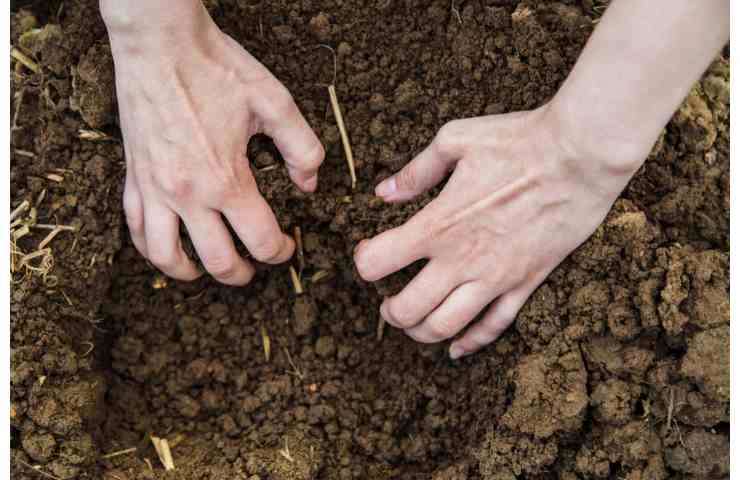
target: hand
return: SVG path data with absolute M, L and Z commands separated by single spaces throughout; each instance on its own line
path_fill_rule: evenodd
M 437 184 L 454 168 L 454 172 L 439 196 L 403 225 L 360 243 L 355 254 L 357 269 L 365 280 L 376 281 L 422 258 L 429 260 L 426 266 L 398 295 L 385 299 L 379 311 L 383 318 L 419 342 L 438 342 L 455 336 L 490 304 L 484 316 L 450 346 L 450 357 L 455 358 L 474 352 L 494 340 L 511 324 L 519 310 L 533 291 L 566 256 L 593 233 L 641 161 L 640 152 L 618 166 L 575 148 L 576 143 L 561 132 L 554 112 L 549 105 L 537 110 L 454 121 L 444 126 L 430 145 L 400 172 L 378 185 L 375 193 L 390 202 L 408 200 Z M 624 151 L 643 152 L 641 147 Z
M 199 2 L 178 2 L 168 6 L 160 2 L 167 11 L 161 15 L 154 12 L 157 2 L 125 3 L 118 0 L 103 5 L 115 60 L 117 92 L 127 165 L 124 206 L 131 236 L 137 249 L 165 274 L 178 279 L 193 280 L 200 275 L 198 268 L 184 253 L 179 236 L 179 223 L 182 219 L 205 269 L 219 281 L 231 285 L 248 284 L 254 273 L 254 267 L 238 254 L 224 219 L 229 223 L 256 261 L 278 264 L 290 258 L 294 250 L 294 241 L 282 232 L 270 208 L 259 192 L 246 157 L 247 139 L 260 131 L 272 137 L 286 162 L 290 177 L 303 191 L 314 191 L 317 185 L 317 171 L 324 157 L 323 147 L 301 114 L 287 90 L 269 71 L 215 25 Z M 173 25 L 148 25 L 140 31 L 130 17 L 139 14 L 143 17 L 174 18 Z

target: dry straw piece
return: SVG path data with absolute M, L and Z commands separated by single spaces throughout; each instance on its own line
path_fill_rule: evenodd
M 170 471 L 175 469 L 175 467 L 170 448 L 169 444 L 167 439 L 163 439 L 152 435 L 149 436 L 159 457 L 160 461 L 163 465 L 166 471 Z
M 266 328 L 263 323 L 260 327 L 260 331 L 262 339 L 264 353 L 266 361 L 269 362 L 271 355 L 271 342 Z
M 352 186 L 353 191 L 356 188 L 357 180 L 353 155 L 346 127 L 338 99 L 335 86 L 337 70 L 337 60 L 336 53 L 333 48 L 327 45 L 322 44 L 318 47 L 326 48 L 332 52 L 334 65 L 334 77 L 332 83 L 327 85 L 332 109 L 339 131 L 350 173 Z
M 29 69 L 35 73 L 41 73 L 41 67 L 29 56 L 22 52 L 16 47 L 12 47 L 10 53 L 12 58 Z
M 291 279 L 295 293 L 298 295 L 300 295 L 304 293 L 303 285 L 302 284 L 299 275 L 293 266 L 291 265 L 289 268 Z
M 349 169 L 353 191 L 356 187 L 357 180 L 356 175 L 353 155 L 347 132 L 341 110 L 338 101 L 335 87 L 332 83 L 328 88 L 333 112 L 336 119 Z

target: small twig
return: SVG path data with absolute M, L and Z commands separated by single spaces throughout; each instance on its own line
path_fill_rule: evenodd
M 341 110 L 338 101 L 335 87 L 332 83 L 328 88 L 332 108 L 338 127 L 350 173 L 353 191 L 356 187 L 357 179 L 356 175 L 353 155 Z
M 379 315 L 378 320 L 378 322 L 376 332 L 376 340 L 380 342 L 383 338 L 384 331 L 386 322 L 384 318 L 383 317 Z
M 329 276 L 330 275 L 328 271 L 326 270 L 320 270 L 316 272 L 311 276 L 311 281 L 312 283 L 316 283 Z
M 689 455 L 689 456 L 693 458 L 693 452 L 688 449 L 684 442 L 681 430 L 679 425 L 676 419 L 673 419 L 676 429 L 678 433 L 679 442 L 686 450 Z
M 667 422 L 664 429 L 663 436 L 667 436 L 670 431 L 672 427 L 672 423 L 674 411 L 675 401 L 675 390 L 671 385 L 669 396 L 669 402 L 667 414 Z
M 271 354 L 271 345 L 270 338 L 268 334 L 267 330 L 264 324 L 261 324 L 260 328 L 261 338 L 262 336 L 263 349 L 266 361 L 269 362 Z
M 16 242 L 30 232 L 30 227 L 26 224 L 24 224 L 15 230 L 13 230 L 11 235 L 14 242 Z M 16 226 L 15 222 L 11 225 L 11 229 L 15 228 Z
M 11 128 L 11 132 L 18 130 L 21 127 L 18 127 L 18 119 L 20 115 L 21 109 L 23 105 L 24 95 L 25 97 L 26 88 L 21 88 L 19 92 L 14 96 L 15 104 L 15 110 L 12 121 Z
M 41 224 L 33 224 L 30 228 L 49 230 L 72 231 L 77 231 L 77 228 L 73 226 L 67 225 L 42 224 Z
M 173 449 L 183 441 L 186 437 L 182 434 L 177 434 L 169 443 L 171 449 Z
M 293 369 L 293 371 L 291 372 L 287 372 L 293 374 L 301 380 L 305 379 L 304 378 L 304 375 L 296 365 L 293 360 L 288 349 L 285 347 L 283 347 L 283 350 L 286 355 L 287 358 L 289 363 Z
M 12 211 L 10 215 L 10 222 L 14 221 L 17 218 L 21 215 L 30 207 L 30 202 L 27 200 L 25 200 Z
M 87 342 L 82 342 L 82 344 L 87 345 L 89 345 L 89 349 L 80 355 L 83 357 L 83 358 L 89 355 L 94 349 L 94 344 L 91 342 L 85 341 Z M 108 458 L 104 456 L 103 458 Z
M 30 151 L 25 150 L 21 149 L 14 149 L 14 153 L 18 155 L 23 156 L 30 158 L 35 158 L 36 154 Z
M 332 82 L 328 85 L 323 85 L 327 87 L 330 85 L 335 85 L 336 83 L 337 71 L 338 71 L 337 64 L 337 56 L 335 51 L 331 46 L 324 44 L 320 44 L 316 47 L 319 48 L 323 48 L 327 49 L 332 53 L 333 59 L 333 64 L 334 68 L 333 73 L 333 78 Z
M 11 57 L 32 71 L 37 74 L 41 72 L 41 67 L 30 57 L 13 46 L 11 49 Z
M 300 295 L 304 293 L 304 290 L 299 276 L 292 264 L 289 268 L 290 275 L 294 290 L 297 295 Z
M 42 250 L 59 234 L 62 230 L 62 229 L 58 227 L 50 231 L 44 239 L 40 242 L 38 246 L 38 250 Z
M 22 257 L 20 261 L 20 265 L 26 264 L 30 261 L 38 257 L 42 256 L 46 256 L 51 254 L 51 248 L 44 248 L 28 254 Z
M 101 457 L 103 459 L 108 459 L 128 454 L 133 453 L 137 451 L 137 447 L 133 447 L 122 450 L 113 452 L 106 454 Z
M 299 274 L 303 274 L 302 273 L 305 267 L 305 260 L 303 247 L 302 234 L 300 227 L 296 226 L 294 229 L 294 236 L 296 244 L 296 254 L 299 265 Z
M 289 450 L 287 438 L 285 440 L 285 448 L 280 450 L 279 453 L 287 460 L 291 463 L 294 463 L 294 459 L 291 455 Z
M 46 178 L 57 183 L 62 183 L 64 179 L 62 176 L 54 173 L 52 173 L 45 175 L 45 179 Z
M 175 467 L 167 439 L 163 439 L 152 435 L 150 435 L 151 442 L 152 442 L 159 457 L 160 461 L 163 465 L 166 471 L 170 471 L 175 469 Z
M 34 204 L 35 208 L 38 208 L 41 204 L 45 198 L 47 193 L 47 188 L 44 188 L 38 196 Z
M 55 480 L 62 480 L 62 479 L 51 474 L 43 471 L 40 466 L 34 466 L 20 459 L 16 458 L 15 457 L 15 461 L 26 467 L 47 478 Z
M 69 297 L 66 293 L 65 291 L 60 289 L 60 291 L 65 300 L 69 306 L 73 306 L 73 304 Z
M 456 17 L 460 25 L 461 23 L 461 26 L 463 22 L 459 11 L 456 7 L 455 4 L 455 0 L 451 0 L 451 11 Z
M 270 171 L 275 169 L 278 168 L 278 164 L 271 164 L 273 165 L 268 165 L 257 170 L 259 173 Z
M 81 140 L 92 141 L 100 141 L 115 140 L 106 134 L 106 133 L 96 130 L 80 129 L 78 132 L 78 136 Z
M 333 113 L 339 129 L 342 142 L 352 181 L 352 189 L 355 190 L 357 181 L 353 154 L 342 113 L 339 104 L 335 86 L 337 74 L 337 56 L 335 51 L 330 45 L 320 44 L 317 47 L 325 48 L 332 52 L 334 69 L 332 84 L 326 85 L 322 85 L 327 87 L 329 94 Z

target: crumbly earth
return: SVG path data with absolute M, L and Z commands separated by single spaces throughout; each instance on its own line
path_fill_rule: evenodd
M 29 200 L 37 217 L 23 216 L 26 223 L 71 225 L 48 243 L 54 263 L 47 273 L 20 268 L 13 274 L 11 309 L 11 392 L 12 478 L 40 478 L 41 472 L 62 479 L 353 479 L 432 478 L 436 480 L 543 478 L 720 478 L 729 475 L 729 49 L 718 57 L 669 124 L 650 157 L 594 236 L 562 263 L 532 297 L 504 337 L 475 356 L 451 363 L 444 345 L 420 346 L 393 329 L 377 332 L 379 301 L 410 278 L 413 268 L 376 285 L 361 282 L 350 258 L 357 241 L 405 221 L 432 197 L 401 206 L 385 205 L 371 194 L 376 183 L 409 161 L 447 120 L 533 108 L 549 100 L 567 74 L 592 29 L 603 2 L 511 0 L 339 1 L 266 2 L 257 0 L 208 0 L 216 22 L 270 68 L 288 87 L 328 150 L 318 193 L 307 197 L 291 186 L 274 146 L 265 137 L 252 141 L 248 152 L 261 188 L 286 229 L 301 228 L 305 253 L 301 274 L 305 294 L 295 295 L 287 267 L 262 268 L 254 283 L 244 288 L 223 287 L 207 278 L 188 284 L 164 279 L 135 252 L 127 235 L 120 201 L 125 167 L 116 116 L 111 57 L 95 0 L 53 0 L 11 14 L 11 42 L 40 65 L 38 73 L 15 63 L 11 76 L 11 207 Z M 359 182 L 353 193 L 325 86 L 334 73 L 331 55 L 320 43 L 331 45 L 337 52 L 336 86 L 355 152 Z M 166 473 L 149 441 L 149 434 L 169 439 L 177 470 Z M 14 244 L 23 254 L 34 252 L 49 231 L 33 227 Z M 136 451 L 107 458 L 106 454 L 136 447 Z

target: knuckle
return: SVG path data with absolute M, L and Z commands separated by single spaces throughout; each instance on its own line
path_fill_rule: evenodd
M 461 129 L 459 121 L 454 120 L 447 123 L 440 128 L 434 140 L 433 144 L 437 151 L 439 153 L 444 156 L 454 155 L 460 142 Z
M 491 323 L 489 327 L 493 334 L 497 336 L 504 332 L 516 319 L 519 310 L 512 309 L 508 309 L 508 310 L 501 312 Z
M 450 338 L 456 334 L 457 330 L 456 326 L 453 321 L 445 320 L 438 320 L 430 322 L 429 329 L 429 334 L 430 342 L 435 342 L 444 340 Z
M 214 277 L 218 279 L 228 279 L 234 277 L 237 272 L 237 263 L 233 258 L 226 256 L 215 256 L 203 260 L 204 266 L 209 273 Z
M 415 251 L 425 251 L 432 241 L 438 237 L 445 231 L 439 227 L 443 224 L 434 218 L 434 216 L 421 214 L 423 211 L 410 219 L 406 224 L 398 228 L 403 228 L 403 237 L 409 239 L 414 242 L 413 246 Z
M 212 186 L 214 192 L 218 203 L 222 206 L 228 206 L 234 201 L 243 198 L 246 193 L 258 190 L 255 178 L 249 170 L 244 172 L 232 175 L 225 175 L 215 180 Z
M 277 85 L 271 94 L 274 107 L 277 114 L 289 114 L 293 112 L 295 108 L 295 104 L 292 96 L 288 90 L 281 84 Z
M 372 281 L 372 274 L 373 274 L 371 257 L 369 253 L 370 246 L 367 242 L 363 242 L 358 246 L 354 256 L 354 261 L 358 272 L 361 278 L 367 281 Z
M 124 212 L 126 220 L 130 230 L 135 233 L 138 233 L 142 231 L 144 227 L 144 221 L 143 212 L 137 200 L 127 200 L 127 196 L 124 196 Z
M 398 172 L 399 173 L 395 176 L 397 185 L 399 190 L 404 191 L 415 191 L 418 184 L 417 177 L 415 172 L 413 168 L 409 165 Z
M 278 258 L 282 250 L 281 242 L 279 238 L 277 240 L 273 238 L 274 239 L 262 240 L 250 249 L 251 254 L 253 255 L 255 259 L 261 262 L 269 262 Z
M 169 178 L 160 180 L 160 186 L 163 192 L 172 199 L 179 200 L 184 200 L 189 198 L 192 194 L 194 188 L 192 180 L 181 175 L 174 175 Z
M 305 163 L 308 168 L 312 170 L 317 169 L 322 164 L 325 157 L 325 151 L 324 147 L 318 139 L 316 139 L 311 147 L 308 151 L 305 157 Z
M 388 308 L 387 311 L 393 322 L 402 328 L 409 328 L 414 326 L 417 322 L 413 312 L 401 301 L 399 301 L 398 297 L 394 297 L 389 300 Z
M 496 254 L 491 252 L 494 248 L 493 245 L 494 233 L 490 231 L 488 226 L 473 226 L 465 229 L 458 236 L 459 240 L 458 249 L 462 261 L 466 263 L 471 261 L 478 262 L 482 259 Z M 495 276 L 495 278 L 490 279 L 493 284 L 497 284 L 499 279 Z M 507 276 L 511 276 L 511 271 L 507 269 Z M 502 263 L 495 262 L 496 266 Z M 505 262 L 509 264 L 514 262 Z
M 154 266 L 163 271 L 167 271 L 172 269 L 176 262 L 176 255 L 172 252 L 165 250 L 161 250 L 156 250 L 149 252 L 149 260 Z

